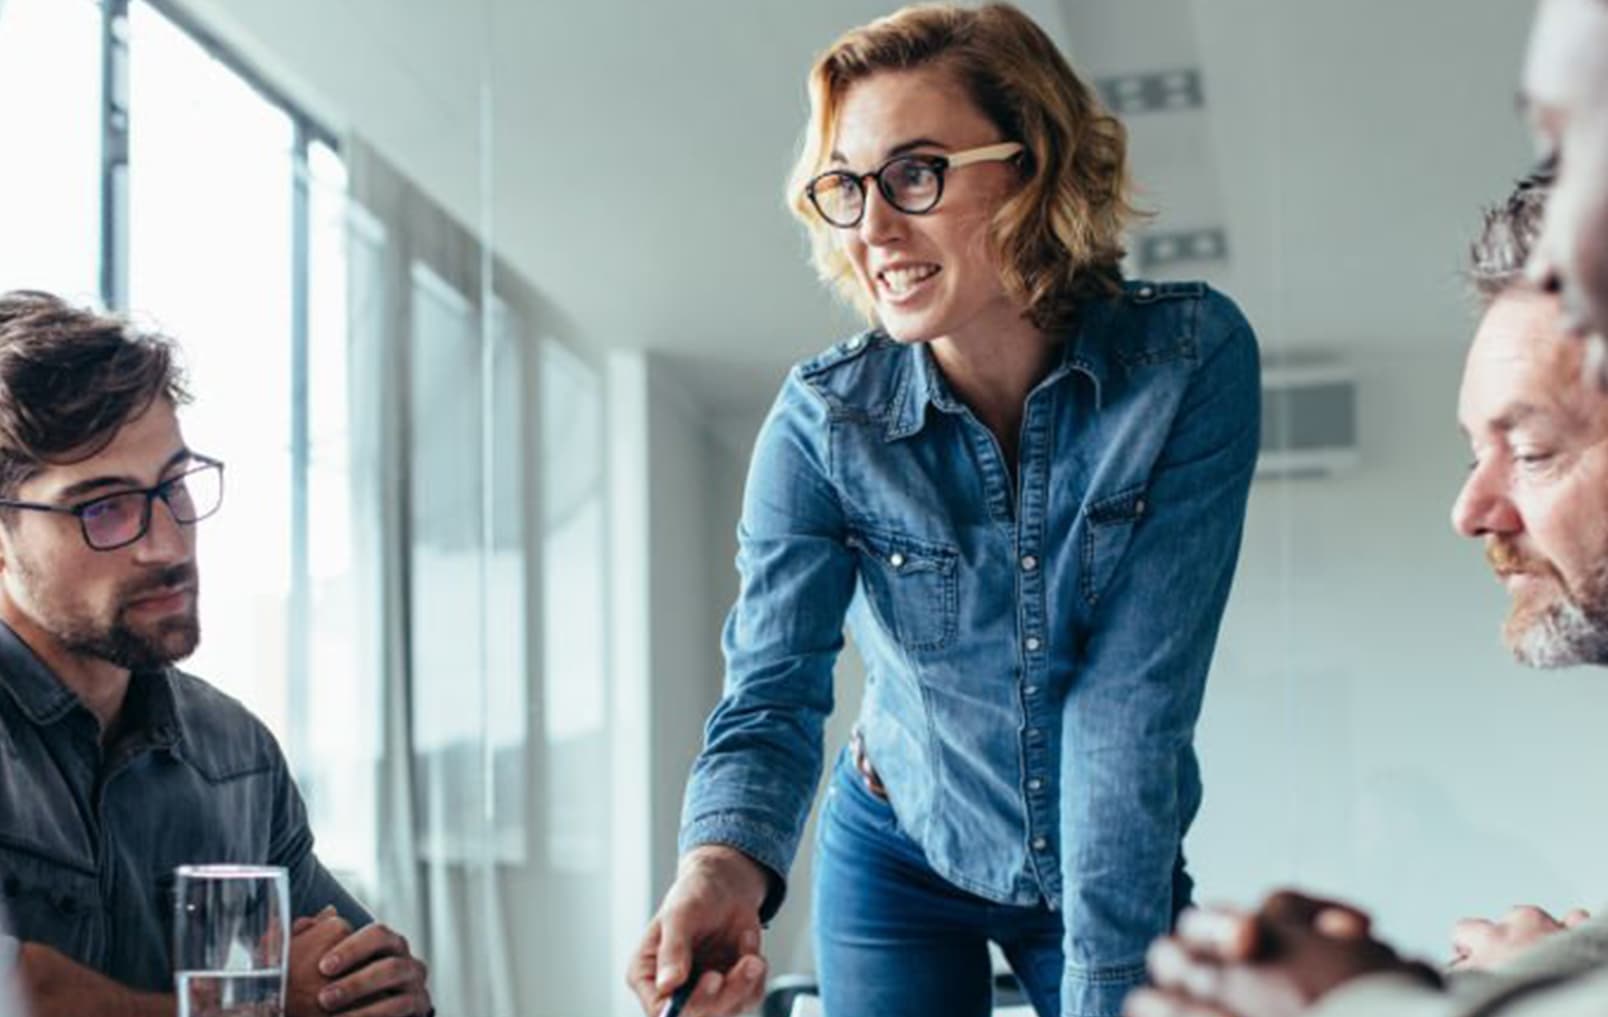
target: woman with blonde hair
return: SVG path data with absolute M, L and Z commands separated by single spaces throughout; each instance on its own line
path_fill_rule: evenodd
M 829 1017 L 980 1017 L 991 1010 L 990 940 L 1002 948 L 1039 1015 L 1113 1015 L 1143 974 L 1144 951 L 1191 898 L 1180 845 L 1202 795 L 1192 740 L 1206 675 L 1235 563 L 1259 435 L 1258 356 L 1253 332 L 1232 302 L 1201 284 L 1124 282 L 1121 232 L 1133 218 L 1124 133 L 1031 19 L 1007 4 L 911 7 L 843 35 L 809 74 L 812 114 L 788 198 L 810 235 L 820 276 L 867 315 L 872 327 L 792 370 L 756 442 L 739 529 L 740 591 L 724 632 L 728 680 L 686 790 L 679 874 L 632 961 L 629 980 L 650 1014 L 690 982 L 687 1017 L 738 1013 L 763 991 L 760 926 L 777 910 L 821 769 L 823 729 L 845 620 L 867 668 L 867 687 L 852 749 L 838 762 L 819 821 L 814 897 L 817 968 Z

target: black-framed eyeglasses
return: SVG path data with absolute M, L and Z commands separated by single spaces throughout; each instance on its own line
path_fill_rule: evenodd
M 873 172 L 858 174 L 848 170 L 832 170 L 816 176 L 805 186 L 806 194 L 816 211 L 832 226 L 847 229 L 859 226 L 866 208 L 865 180 L 874 180 L 882 196 L 897 210 L 914 216 L 931 212 L 942 198 L 946 171 L 977 163 L 1010 160 L 1025 149 L 1019 142 L 1003 142 L 947 154 L 920 153 L 898 156 L 889 160 Z
M 167 506 L 175 522 L 181 525 L 191 525 L 214 514 L 221 506 L 223 491 L 223 464 L 220 460 L 192 453 L 193 467 L 152 487 L 121 491 L 97 497 L 69 506 L 0 499 L 0 508 L 42 511 L 71 515 L 78 519 L 86 544 L 97 552 L 114 550 L 139 541 L 149 530 L 153 504 L 158 498 Z

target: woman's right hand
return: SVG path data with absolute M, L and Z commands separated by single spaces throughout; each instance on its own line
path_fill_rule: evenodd
M 762 954 L 759 912 L 767 893 L 769 877 L 761 866 L 734 848 L 710 845 L 693 849 L 683 857 L 676 880 L 646 932 L 627 973 L 627 982 L 649 1017 L 657 1017 L 676 989 L 691 976 L 700 979 L 682 1017 L 731 1017 L 757 1004 L 763 995 L 767 966 Z

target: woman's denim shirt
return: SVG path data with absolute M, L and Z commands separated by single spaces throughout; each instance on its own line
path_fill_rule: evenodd
M 1064 1000 L 1067 1013 L 1116 1013 L 1121 995 L 1142 978 L 1144 950 L 1189 899 L 1179 846 L 1202 797 L 1192 740 L 1210 660 L 1235 565 L 1259 437 L 1259 359 L 1253 331 L 1232 301 L 1199 283 L 1132 283 L 1119 296 L 1089 303 L 1051 373 L 1026 398 L 1015 484 L 995 437 L 948 388 L 926 345 L 901 345 L 874 331 L 850 339 L 792 370 L 756 442 L 739 529 L 740 593 L 725 627 L 726 685 L 686 792 L 681 845 L 730 844 L 783 876 L 793 858 L 821 771 L 823 721 L 833 707 L 832 673 L 846 622 L 867 667 L 862 733 L 902 828 L 921 845 L 933 869 L 957 886 L 996 902 L 1064 909 L 1071 978 L 1087 984 L 1086 998 Z

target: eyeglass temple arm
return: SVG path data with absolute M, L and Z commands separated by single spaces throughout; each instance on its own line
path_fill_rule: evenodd
M 952 168 L 987 161 L 1001 161 L 1017 154 L 1024 150 L 1024 146 L 1018 142 L 1005 142 L 964 151 L 946 156 L 947 165 Z
M 55 512 L 76 516 L 77 512 L 73 508 L 42 503 L 5 499 L 0 499 L 0 508 L 13 508 Z

